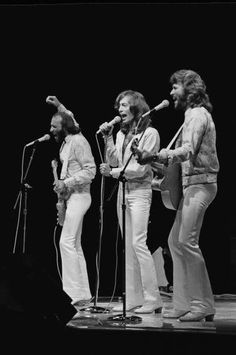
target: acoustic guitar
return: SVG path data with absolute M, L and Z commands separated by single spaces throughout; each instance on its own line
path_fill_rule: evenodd
M 154 172 L 154 177 L 152 180 L 151 185 L 153 190 L 156 190 L 161 192 L 162 201 L 165 207 L 173 210 L 177 210 L 180 200 L 182 196 L 181 170 L 181 163 L 176 163 L 172 165 L 166 166 L 163 164 L 153 162 L 151 165 Z
M 151 184 L 152 189 L 156 190 L 161 192 L 162 201 L 165 207 L 173 210 L 177 210 L 182 194 L 181 171 L 181 167 L 180 163 L 176 163 L 172 165 L 168 166 L 159 163 L 155 161 L 157 156 L 153 155 L 153 156 L 148 157 L 148 163 L 150 163 L 154 174 Z M 138 144 L 138 140 L 134 140 L 131 146 L 131 150 L 139 159 L 142 155 L 142 152 L 137 148 Z
M 58 200 L 56 204 L 57 212 L 57 221 L 60 226 L 63 226 L 64 221 L 65 217 L 66 209 L 66 201 L 69 197 L 69 195 L 68 191 L 61 193 L 57 193 Z M 58 179 L 57 170 L 58 164 L 56 160 L 52 160 L 51 163 L 54 178 L 54 182 L 55 184 L 60 180 Z
M 167 166 L 163 164 L 156 162 L 156 156 L 154 155 L 148 158 L 148 163 L 151 163 L 152 169 L 154 172 L 154 177 L 151 184 L 153 190 L 157 190 L 161 192 L 162 201 L 166 208 L 170 209 L 177 210 L 180 201 L 182 196 L 181 168 L 181 163 L 177 163 Z M 142 152 L 138 148 L 139 141 L 137 138 L 132 141 L 131 151 L 139 158 L 142 156 Z M 166 148 L 169 150 L 176 140 L 180 133 L 183 128 L 184 124 L 182 124 Z

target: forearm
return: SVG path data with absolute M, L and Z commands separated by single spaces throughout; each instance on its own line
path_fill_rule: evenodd
M 70 110 L 66 109 L 66 108 L 62 103 L 60 103 L 57 108 L 58 112 L 65 112 L 73 117 L 75 116 L 73 114 Z
M 81 170 L 77 173 L 70 177 L 65 179 L 64 181 L 65 185 L 67 188 L 71 188 L 77 185 L 81 185 L 90 184 L 94 178 L 96 174 L 96 166 L 94 165 L 90 165 L 92 166 L 83 167 L 85 168 Z
M 112 135 L 107 137 L 106 157 L 106 162 L 110 165 L 114 167 L 118 166 L 119 163 L 117 149 L 114 143 L 113 137 Z
M 142 152 L 140 151 L 138 155 L 138 159 L 137 159 L 139 164 L 143 165 L 146 164 L 150 164 L 154 162 L 158 161 L 158 154 L 156 153 L 150 153 L 146 151 L 142 151 Z

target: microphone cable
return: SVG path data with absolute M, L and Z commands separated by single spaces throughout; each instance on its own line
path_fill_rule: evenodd
M 57 247 L 56 241 L 57 229 L 59 225 L 59 223 L 57 222 L 54 228 L 53 237 L 53 242 L 55 250 L 56 258 L 56 268 L 60 279 L 62 282 L 62 277 L 60 269 L 59 260 L 59 253 Z

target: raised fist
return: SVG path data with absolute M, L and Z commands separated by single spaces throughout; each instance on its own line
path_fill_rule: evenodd
M 54 105 L 57 109 L 58 107 L 60 104 L 60 103 L 56 96 L 48 96 L 46 99 L 46 103 L 48 103 Z

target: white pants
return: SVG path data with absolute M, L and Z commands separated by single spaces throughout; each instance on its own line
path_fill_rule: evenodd
M 86 192 L 87 193 L 73 193 L 68 200 L 65 219 L 62 230 L 60 240 L 60 250 L 62 262 L 62 274 L 63 290 L 71 297 L 73 301 L 92 298 L 91 297 L 86 263 L 81 244 L 81 236 L 84 216 L 91 204 L 91 194 Z
M 126 305 L 141 305 L 145 303 L 156 303 L 161 306 L 162 304 L 162 300 L 160 296 L 154 262 L 146 243 L 147 239 L 147 230 L 151 203 L 152 195 L 152 189 L 136 189 L 136 190 L 125 191 L 125 202 L 126 206 L 125 221 L 125 232 L 126 236 L 125 241 L 125 265 L 126 273 L 125 277 Z M 122 187 L 119 188 L 117 203 L 117 210 L 119 223 L 121 230 L 123 230 L 122 207 L 123 200 L 122 195 Z
M 204 259 L 201 251 L 199 247 L 199 236 L 202 225 L 205 212 L 207 208 L 216 196 L 217 190 L 217 183 L 199 184 L 189 186 L 183 190 L 183 197 L 180 203 L 173 226 L 170 233 L 168 241 L 173 261 L 173 305 L 175 309 L 182 310 L 187 310 L 205 312 L 210 312 L 214 313 L 214 299 Z

